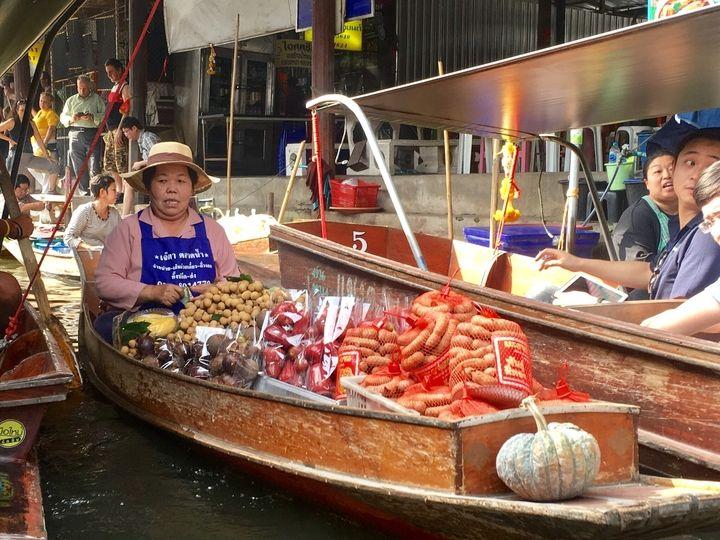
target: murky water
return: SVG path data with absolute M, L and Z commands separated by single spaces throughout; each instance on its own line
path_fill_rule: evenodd
M 295 498 L 268 484 L 252 479 L 198 451 L 186 442 L 140 421 L 118 409 L 89 386 L 84 392 L 77 392 L 65 402 L 52 405 L 44 421 L 38 445 L 47 530 L 51 539 L 118 539 L 271 538 L 378 538 L 367 529 L 325 510 L 322 506 Z M 78 282 L 44 278 L 53 308 L 75 340 L 80 303 Z M 0 270 L 12 272 L 22 283 L 28 281 L 23 268 L 13 260 L 0 258 Z

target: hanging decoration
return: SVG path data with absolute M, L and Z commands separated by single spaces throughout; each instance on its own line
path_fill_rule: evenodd
M 503 228 L 506 222 L 515 222 L 520 218 L 521 214 L 519 210 L 514 207 L 513 200 L 518 199 L 520 195 L 520 190 L 515 181 L 515 175 L 518 157 L 517 146 L 513 143 L 509 141 L 505 141 L 501 153 L 501 163 L 504 173 L 504 177 L 500 184 L 499 192 L 503 202 L 502 210 L 496 210 L 491 217 L 495 222 L 499 223 L 496 233 L 496 240 L 493 246 L 499 246 Z
M 206 72 L 210 77 L 216 74 L 216 53 L 214 48 L 212 44 L 210 44 L 210 52 L 208 58 L 208 66 Z

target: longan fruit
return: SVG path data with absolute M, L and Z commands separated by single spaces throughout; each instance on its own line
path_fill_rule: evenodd
M 213 293 L 209 291 L 208 291 L 203 294 L 203 298 L 208 298 L 212 299 L 213 295 Z
M 220 289 L 217 286 L 213 285 L 209 290 L 212 294 L 214 296 L 219 294 L 220 293 Z
M 220 311 L 224 311 L 226 307 L 226 304 L 222 301 L 217 304 L 217 310 Z
M 130 349 L 129 348 L 128 346 L 122 346 L 120 350 L 121 353 L 126 355 L 128 354 Z
M 212 301 L 216 303 L 219 303 L 221 299 L 221 296 L 218 294 L 214 294 L 212 297 Z
M 230 307 L 233 308 L 237 307 L 239 300 L 236 298 L 231 298 L 229 302 Z
M 209 322 L 209 326 L 212 327 L 218 327 L 218 322 L 217 320 L 213 320 Z
M 204 313 L 202 316 L 202 321 L 208 323 L 206 322 L 210 322 L 212 318 L 210 313 Z
M 241 321 L 241 317 L 239 313 L 235 312 L 233 312 L 230 318 L 232 322 L 233 322 L 237 323 Z
M 234 293 L 238 291 L 238 283 L 236 282 L 231 282 L 229 285 L 229 289 L 231 293 Z
M 212 298 L 208 298 L 206 297 L 203 302 L 203 307 L 205 308 L 209 308 L 212 304 Z
M 241 321 L 245 322 L 249 322 L 251 320 L 251 316 L 250 314 L 246 312 L 242 312 L 240 315 L 240 317 Z
M 258 299 L 261 295 L 259 292 L 255 291 L 251 293 L 250 298 L 250 299 L 254 301 Z
M 230 298 L 231 298 L 229 294 L 226 293 L 221 295 L 221 301 L 226 304 L 229 303 Z
M 211 314 L 211 315 L 215 313 L 217 311 L 215 305 L 211 305 L 211 306 L 207 308 L 207 313 Z
M 230 289 L 228 284 L 227 283 L 223 283 L 220 287 L 220 290 L 221 294 L 226 294 L 230 292 Z
M 180 324 L 180 329 L 184 331 L 188 329 L 190 325 L 189 324 L 186 320 L 183 320 Z
M 226 326 L 230 323 L 229 319 L 226 317 L 221 317 L 219 321 L 220 325 L 225 327 Z
M 131 339 L 130 341 L 129 339 L 128 345 L 129 349 L 135 349 L 137 346 L 137 341 L 133 339 Z
M 261 310 L 261 308 L 260 307 L 256 307 L 252 309 L 251 314 L 250 314 L 252 318 L 254 318 L 258 316 Z
M 224 309 L 222 313 L 223 316 L 227 318 L 230 318 L 232 314 L 232 311 L 229 309 Z
M 239 325 L 238 321 L 231 321 L 229 326 L 231 330 L 235 331 L 238 329 Z
M 250 284 L 246 281 L 241 281 L 238 285 L 238 291 L 240 292 L 244 292 L 248 290 L 248 285 Z
M 251 298 L 252 292 L 253 291 L 246 290 L 241 294 L 241 298 L 244 300 L 247 300 Z
M 199 321 L 201 320 L 204 313 L 204 311 L 202 310 L 198 310 L 193 314 L 193 318 L 195 321 Z

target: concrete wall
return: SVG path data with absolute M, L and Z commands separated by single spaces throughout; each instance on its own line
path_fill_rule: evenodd
M 445 235 L 447 230 L 446 220 L 445 175 L 431 175 L 407 176 L 399 175 L 394 177 L 396 188 L 409 220 L 415 231 L 437 235 Z M 490 174 L 485 174 L 453 175 L 455 231 L 455 237 L 462 238 L 463 226 L 488 225 Z M 273 192 L 276 217 L 279 211 L 288 181 L 288 177 L 264 178 L 241 177 L 232 179 L 233 189 L 233 206 L 248 214 L 252 209 L 265 213 L 268 194 Z M 564 190 L 558 182 L 567 177 L 567 173 L 544 173 L 542 177 L 542 195 L 546 220 L 558 222 L 562 219 Z M 516 206 L 522 213 L 521 222 L 538 222 L 540 218 L 540 207 L 537 187 L 539 173 L 526 173 L 518 176 L 517 180 L 522 194 Z M 387 192 L 381 188 L 378 200 L 383 212 L 348 215 L 331 211 L 327 215 L 330 220 L 368 223 L 391 226 L 400 226 Z M 315 217 L 310 208 L 310 191 L 305 185 L 305 177 L 298 176 L 285 220 L 306 219 Z M 225 210 L 226 188 L 224 181 L 207 192 L 204 196 L 215 196 L 215 206 Z M 381 177 L 369 179 L 382 184 Z
M 174 84 L 176 101 L 175 122 L 185 143 L 193 149 L 194 155 L 202 157 L 197 151 L 198 129 L 198 120 L 197 113 L 199 109 L 200 91 L 200 79 L 202 75 L 202 70 L 200 64 L 200 50 L 188 51 L 190 52 L 177 53 L 173 55 L 175 79 Z

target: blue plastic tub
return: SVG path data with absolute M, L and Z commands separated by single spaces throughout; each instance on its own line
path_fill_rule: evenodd
M 542 225 L 506 225 L 503 229 L 499 249 L 509 252 L 534 257 L 544 248 L 553 247 L 552 240 L 546 233 Z M 577 229 L 576 236 L 575 254 L 581 257 L 591 257 L 593 250 L 599 241 L 600 233 L 583 229 Z M 464 236 L 468 242 L 485 247 L 489 247 L 489 227 L 464 227 Z M 559 233 L 559 226 L 549 226 L 549 230 L 556 237 Z

